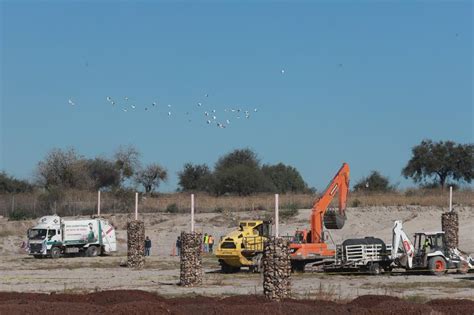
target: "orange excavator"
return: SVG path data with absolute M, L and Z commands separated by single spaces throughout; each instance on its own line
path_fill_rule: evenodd
M 323 224 L 328 229 L 339 229 L 343 228 L 346 218 L 345 212 L 349 187 L 350 168 L 347 162 L 343 164 L 320 198 L 316 200 L 313 206 L 311 214 L 311 224 L 310 231 L 304 230 L 296 231 L 295 235 L 290 245 L 290 251 L 291 263 L 293 271 L 304 271 L 305 264 L 319 262 L 326 258 L 334 257 L 335 251 L 328 248 L 326 243 L 323 228 Z M 339 199 L 339 207 L 338 211 L 328 210 L 329 205 L 338 192 Z

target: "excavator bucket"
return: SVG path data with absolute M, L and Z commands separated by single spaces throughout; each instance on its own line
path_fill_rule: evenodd
M 342 229 L 345 223 L 346 219 L 346 215 L 341 215 L 337 212 L 332 210 L 328 210 L 325 214 L 323 219 L 324 221 L 324 226 L 328 229 Z

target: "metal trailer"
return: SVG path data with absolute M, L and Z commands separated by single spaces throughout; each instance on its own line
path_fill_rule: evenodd
M 349 272 L 360 273 L 360 272 L 378 275 L 386 271 L 391 271 L 392 260 L 390 255 L 391 249 L 391 245 L 387 245 L 379 239 L 371 238 L 366 238 L 364 239 L 358 239 L 346 240 L 342 245 L 336 245 L 335 255 L 333 260 L 326 260 L 323 269 L 326 272 Z

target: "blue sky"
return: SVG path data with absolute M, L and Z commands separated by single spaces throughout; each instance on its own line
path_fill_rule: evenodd
M 72 147 L 85 156 L 111 156 L 119 145 L 133 144 L 141 151 L 143 163 L 158 162 L 168 169 L 171 178 L 160 191 L 174 191 L 177 181 L 176 173 L 186 162 L 214 164 L 218 157 L 236 148 L 249 147 L 257 152 L 264 163 L 286 163 L 296 167 L 311 186 L 323 189 L 344 160 L 350 164 L 353 183 L 373 170 L 378 170 L 403 187 L 413 184 L 399 174 L 410 157 L 412 147 L 425 138 L 473 143 L 473 5 L 471 1 L 441 2 L 376 1 L 250 2 L 205 2 L 19 1 L 1 1 L 1 119 L 0 168 L 20 178 L 31 178 L 36 165 L 50 149 Z M 223 119 L 224 109 L 231 107 L 253 110 L 250 119 L 232 117 L 230 127 L 223 129 L 207 125 L 203 111 L 215 109 L 219 120 Z M 166 109 L 144 111 L 154 101 L 164 108 L 171 103 L 173 114 L 169 118 Z M 130 104 L 138 107 L 125 113 L 120 109 Z M 114 107 L 105 99 L 109 95 L 119 104 Z M 67 104 L 71 98 L 76 105 Z

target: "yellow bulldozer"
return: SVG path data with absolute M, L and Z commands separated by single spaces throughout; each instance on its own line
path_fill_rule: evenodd
M 261 268 L 261 263 L 263 255 L 264 243 L 271 234 L 271 221 L 255 220 L 249 221 L 241 221 L 238 228 L 222 238 L 215 253 L 221 267 L 222 272 L 227 273 L 231 273 L 238 272 L 243 267 L 247 267 L 254 272 L 260 272 Z

